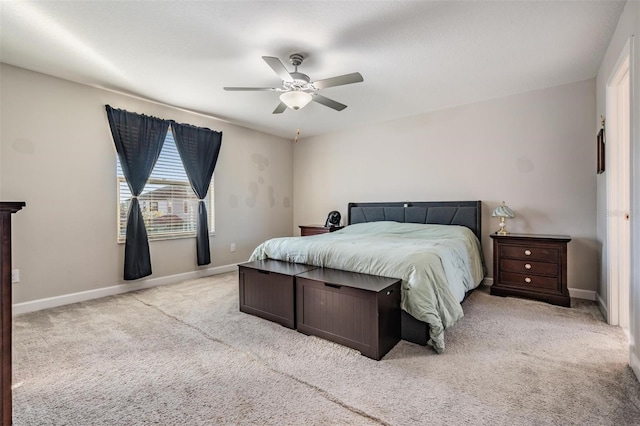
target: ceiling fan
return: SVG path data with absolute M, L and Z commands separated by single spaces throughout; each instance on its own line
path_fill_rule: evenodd
M 311 82 L 309 77 L 305 74 L 298 72 L 298 68 L 302 63 L 304 58 L 302 54 L 296 53 L 289 56 L 291 64 L 295 67 L 294 72 L 289 73 L 283 63 L 277 57 L 263 56 L 262 58 L 275 72 L 282 81 L 282 87 L 275 88 L 271 87 L 224 87 L 224 90 L 231 91 L 270 91 L 281 92 L 280 99 L 280 103 L 273 112 L 273 114 L 279 114 L 285 111 L 287 107 L 296 110 L 300 109 L 307 105 L 309 102 L 313 101 L 338 111 L 341 111 L 348 106 L 321 95 L 316 92 L 319 90 L 342 85 L 362 82 L 363 78 L 361 74 L 357 72 Z

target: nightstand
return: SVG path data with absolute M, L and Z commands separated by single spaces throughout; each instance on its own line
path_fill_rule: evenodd
M 301 225 L 299 227 L 301 231 L 301 236 L 308 236 L 327 233 L 336 231 L 345 227 L 343 226 L 332 226 L 328 227 L 321 225 Z
M 493 241 L 493 261 L 494 281 L 489 292 L 493 295 L 504 296 L 516 296 L 535 299 L 566 307 L 570 307 L 570 298 L 567 286 L 567 243 L 571 241 L 570 236 L 555 235 L 511 234 L 505 235 L 490 234 Z

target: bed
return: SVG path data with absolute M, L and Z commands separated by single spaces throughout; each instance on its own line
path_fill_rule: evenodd
M 250 260 L 273 259 L 402 279 L 402 338 L 419 344 L 430 344 L 438 352 L 445 351 L 444 331 L 463 317 L 461 303 L 467 293 L 479 285 L 485 275 L 480 244 L 480 201 L 436 202 L 349 203 L 348 208 L 348 226 L 336 232 L 308 237 L 275 238 L 264 242 L 255 249 Z

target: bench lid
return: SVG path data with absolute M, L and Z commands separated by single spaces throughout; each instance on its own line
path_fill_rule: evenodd
M 293 276 L 317 268 L 316 266 L 293 263 L 271 259 L 267 259 L 263 260 L 259 260 L 240 264 L 237 266 L 253 269 Z
M 371 275 L 328 268 L 318 268 L 296 275 L 299 277 L 330 284 L 343 286 L 376 292 L 379 292 L 392 285 L 401 281 L 401 279 Z

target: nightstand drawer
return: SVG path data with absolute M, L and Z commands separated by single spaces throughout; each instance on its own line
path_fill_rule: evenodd
M 557 276 L 559 272 L 559 267 L 558 263 L 540 262 L 520 260 L 510 259 L 500 259 L 500 270 L 507 272 L 512 272 L 525 274 L 544 275 Z
M 510 258 L 527 260 L 552 261 L 558 261 L 559 257 L 559 250 L 554 247 L 547 247 L 531 245 L 514 245 L 500 244 L 500 257 L 505 258 Z
M 543 289 L 556 291 L 559 289 L 558 282 L 559 282 L 557 277 L 549 277 L 534 275 L 521 274 L 515 273 L 503 272 L 501 275 L 501 283 L 505 285 L 514 285 L 520 287 L 534 289 Z

